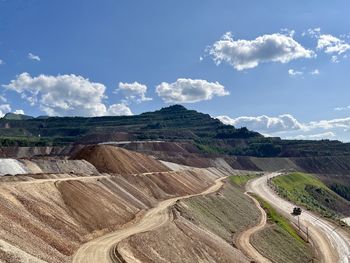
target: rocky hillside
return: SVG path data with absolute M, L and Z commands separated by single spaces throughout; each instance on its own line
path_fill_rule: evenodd
M 64 117 L 36 118 L 12 116 L 0 119 L 0 146 L 44 146 L 82 144 L 94 144 L 104 142 L 142 141 L 170 141 L 189 145 L 192 150 L 207 154 L 223 154 L 237 156 L 272 157 L 304 157 L 327 156 L 339 156 L 350 155 L 350 144 L 327 140 L 319 141 L 284 140 L 277 138 L 265 138 L 258 133 L 244 128 L 237 129 L 231 125 L 226 125 L 206 114 L 187 109 L 179 105 L 174 105 L 160 110 L 133 116 L 107 117 L 84 118 L 80 117 Z
M 111 173 L 128 174 L 145 173 L 152 172 L 169 171 L 169 169 L 163 165 L 163 164 L 151 157 L 140 153 L 134 152 L 129 151 L 118 147 L 105 145 L 94 145 L 90 146 L 87 146 L 71 157 L 73 159 L 82 159 L 87 161 L 94 165 L 100 172 Z

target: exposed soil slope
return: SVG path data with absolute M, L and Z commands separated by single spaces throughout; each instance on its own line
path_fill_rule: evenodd
M 82 145 L 77 145 L 75 146 L 57 146 L 51 147 L 53 146 L 39 147 L 0 147 L 0 158 L 32 158 L 38 156 L 68 156 L 77 151 L 83 147 Z
M 40 175 L 41 179 L 33 179 L 29 176 L 11 177 L 0 177 L 0 238 L 3 244 L 0 248 L 0 254 L 6 254 L 6 262 L 25 262 L 29 258 L 37 260 L 31 262 L 37 262 L 41 260 L 52 263 L 69 262 L 72 254 L 82 243 L 99 236 L 120 228 L 138 218 L 145 210 L 155 206 L 159 201 L 174 197 L 197 193 L 202 191 L 212 184 L 215 179 L 219 177 L 220 171 L 198 170 L 191 171 L 168 172 L 151 174 L 129 175 L 97 176 L 77 177 L 72 174 L 59 175 Z
M 138 142 L 133 142 L 122 144 L 120 145 L 124 148 L 130 150 L 141 152 L 151 153 L 158 152 L 180 153 L 186 154 L 193 153 L 200 153 L 200 151 L 195 145 L 191 143 L 181 142 L 166 142 L 161 141 L 155 142 L 140 141 Z
M 91 163 L 97 168 L 99 172 L 113 173 L 126 174 L 124 173 L 131 174 L 153 172 L 169 171 L 168 168 L 158 161 L 146 155 L 126 150 L 118 147 L 106 145 L 93 145 L 91 146 L 86 146 L 80 151 L 71 158 L 74 159 L 83 159 Z
M 28 173 L 28 171 L 24 165 L 17 160 L 13 159 L 0 159 L 0 175 L 4 175 L 9 174 L 13 175 L 18 174 L 24 174 Z

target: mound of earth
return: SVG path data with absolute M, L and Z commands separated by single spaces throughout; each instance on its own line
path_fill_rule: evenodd
M 98 172 L 96 168 L 90 163 L 84 160 L 70 160 L 50 159 L 35 159 L 31 161 L 32 165 L 29 164 L 29 161 L 22 161 L 27 163 L 28 167 L 32 168 L 34 166 L 39 167 L 40 171 L 41 169 L 41 173 L 50 173 L 57 174 L 64 173 L 87 174 L 98 174 Z M 37 169 L 33 169 L 32 173 L 38 173 Z
M 14 159 L 0 159 L 0 175 L 4 175 L 9 174 L 13 175 L 20 174 L 25 174 L 28 172 L 24 165 L 18 161 Z
M 129 175 L 107 175 L 78 177 L 73 174 L 57 175 L 38 175 L 42 179 L 34 179 L 32 175 L 5 177 L 0 177 L 0 262 L 47 262 L 54 263 L 71 262 L 70 257 L 82 243 L 122 227 L 138 218 L 146 210 L 156 205 L 159 201 L 174 197 L 202 192 L 209 187 L 218 176 L 228 176 L 217 170 L 197 169 L 192 171 L 166 172 L 133 176 Z M 4 179 L 19 180 L 8 182 Z
M 111 173 L 128 174 L 169 171 L 167 167 L 160 162 L 151 157 L 143 154 L 130 151 L 120 148 L 114 146 L 104 145 L 93 145 L 91 146 L 87 146 L 82 149 L 76 154 L 71 159 L 83 159 L 91 163 L 97 168 L 99 172 Z

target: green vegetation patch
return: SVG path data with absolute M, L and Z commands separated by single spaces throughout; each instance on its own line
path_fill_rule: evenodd
M 331 185 L 330 188 L 339 195 L 346 199 L 346 200 L 350 201 L 350 186 L 342 184 L 335 183 Z
M 251 199 L 244 194 L 241 188 L 236 185 L 230 184 L 226 184 L 224 188 L 217 194 L 213 194 L 205 196 L 200 196 L 181 201 L 176 207 L 180 211 L 181 215 L 202 227 L 216 234 L 232 245 L 233 236 L 248 228 L 257 224 L 259 220 L 260 212 L 253 203 Z
M 296 231 L 286 218 L 281 215 L 266 201 L 258 196 L 254 196 L 266 212 L 268 221 L 271 225 L 253 235 L 252 240 L 253 246 L 264 256 L 271 259 L 275 262 L 283 262 L 287 263 L 302 262 L 309 262 L 313 255 L 311 247 L 298 235 Z
M 333 175 L 318 175 L 317 177 L 326 185 L 333 191 L 335 192 L 342 197 L 349 201 L 350 201 L 350 175 L 335 175 L 331 174 Z
M 346 211 L 350 211 L 350 202 L 339 196 L 314 176 L 302 173 L 293 173 L 283 176 L 279 176 L 272 179 L 272 183 L 276 188 L 278 193 L 283 197 L 297 204 L 305 207 L 310 210 L 315 211 L 326 217 L 334 218 L 347 216 Z
M 263 199 L 258 196 L 254 196 L 259 202 L 262 208 L 266 211 L 267 217 L 269 222 L 274 223 L 296 240 L 300 241 L 300 242 L 304 243 L 303 239 L 298 235 L 296 231 L 289 222 L 286 218 L 281 215 L 267 202 Z
M 239 186 L 243 186 L 250 180 L 258 177 L 258 175 L 256 174 L 247 174 L 245 175 L 238 175 L 230 176 L 229 179 L 231 183 Z
M 302 263 L 310 262 L 313 254 L 311 247 L 307 244 L 303 242 L 299 242 L 293 237 L 285 230 L 277 225 L 270 225 L 252 236 L 252 240 L 251 241 L 253 245 L 261 254 L 275 262 L 293 263 L 297 262 Z

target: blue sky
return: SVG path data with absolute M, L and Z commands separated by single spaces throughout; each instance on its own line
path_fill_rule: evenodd
M 194 0 L 162 1 L 72 0 L 49 1 L 39 0 L 1 0 L 0 5 L 0 96 L 0 112 L 21 110 L 30 115 L 79 115 L 88 116 L 136 114 L 176 103 L 210 114 L 236 126 L 247 126 L 268 135 L 288 138 L 315 139 L 326 138 L 350 141 L 350 90 L 348 85 L 350 60 L 350 20 L 348 15 L 349 1 L 225 1 Z

